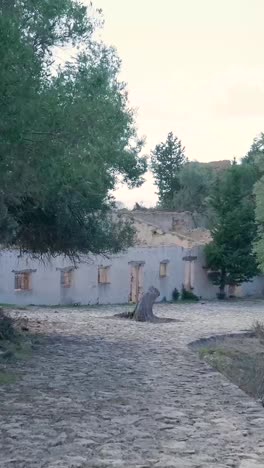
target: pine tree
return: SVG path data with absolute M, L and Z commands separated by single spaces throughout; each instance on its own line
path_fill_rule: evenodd
M 182 145 L 181 140 L 171 132 L 167 136 L 166 142 L 159 143 L 151 153 L 151 168 L 155 179 L 155 183 L 158 188 L 159 203 L 164 208 L 172 208 L 174 195 L 179 191 L 180 187 L 179 172 L 187 162 L 187 158 L 185 155 L 185 149 Z
M 253 249 L 253 244 L 256 237 L 256 227 L 254 210 L 255 202 L 252 191 L 255 180 L 255 169 L 248 165 L 239 165 L 235 164 L 217 180 L 210 202 L 214 210 L 216 223 L 211 231 L 212 238 L 212 242 L 205 247 L 207 266 L 213 273 L 211 278 L 214 284 L 218 285 L 220 290 L 219 297 L 223 298 L 225 294 L 225 285 L 239 285 L 245 281 L 251 280 L 258 272 L 257 262 Z

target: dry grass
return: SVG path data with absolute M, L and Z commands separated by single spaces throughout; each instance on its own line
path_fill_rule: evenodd
M 258 321 L 257 321 L 253 323 L 252 329 L 256 336 L 263 345 L 264 343 L 264 323 L 262 323 Z
M 17 380 L 17 376 L 14 374 L 9 372 L 10 361 L 19 360 L 25 360 L 31 356 L 32 346 L 31 339 L 24 333 L 27 329 L 24 322 L 14 320 L 0 308 L 0 365 L 2 369 L 0 372 L 0 385 L 13 383 Z
M 205 360 L 213 367 L 222 373 L 230 380 L 251 396 L 259 400 L 264 404 L 264 324 L 257 322 L 252 327 L 254 333 L 251 335 L 244 335 L 226 337 L 217 339 L 213 342 L 208 343 L 208 347 L 205 342 L 199 350 L 199 354 L 201 358 Z

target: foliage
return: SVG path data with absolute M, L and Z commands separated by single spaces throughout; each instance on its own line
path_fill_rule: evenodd
M 13 341 L 16 339 L 17 333 L 14 327 L 14 324 L 12 319 L 6 315 L 4 313 L 2 309 L 0 311 L 0 343 L 2 339 L 3 340 Z
M 258 272 L 257 264 L 253 248 L 253 244 L 256 234 L 256 226 L 254 212 L 255 201 L 252 192 L 255 179 L 255 169 L 249 165 L 237 165 L 235 164 L 218 179 L 211 197 L 210 202 L 216 214 L 216 223 L 211 232 L 213 241 L 205 247 L 206 260 L 208 269 L 216 273 L 212 277 L 213 283 L 219 286 L 220 290 L 220 294 L 223 298 L 224 289 L 227 284 L 232 285 L 238 285 L 253 278 Z
M 264 272 L 264 174 L 264 152 L 263 150 L 262 157 L 259 153 L 256 164 L 259 176 L 257 183 L 256 181 L 254 192 L 256 199 L 255 215 L 258 228 L 258 235 L 256 240 L 254 249 L 258 260 L 261 271 Z
M 179 183 L 180 187 L 178 191 L 174 193 L 173 200 L 173 209 L 180 211 L 187 211 L 205 214 L 208 212 L 208 198 L 209 196 L 216 177 L 212 169 L 207 165 L 196 162 L 189 162 L 183 166 L 183 167 L 179 173 Z
M 264 272 L 264 175 L 257 183 L 255 188 L 256 202 L 256 207 L 255 211 L 256 217 L 256 221 L 258 225 L 258 236 L 255 243 L 254 250 L 258 260 L 261 271 Z
M 175 287 L 172 293 L 172 298 L 174 302 L 177 302 L 180 296 L 180 294 L 177 288 Z
M 264 133 L 261 133 L 259 136 L 254 139 L 249 151 L 247 153 L 242 159 L 242 163 L 245 164 L 251 164 L 257 166 L 260 159 L 263 158 L 264 154 Z
M 167 137 L 166 141 L 156 145 L 155 149 L 151 153 L 151 168 L 153 172 L 156 186 L 158 187 L 159 202 L 162 207 L 171 208 L 174 196 L 180 188 L 179 173 L 187 161 L 185 154 L 185 149 L 182 145 L 181 140 L 171 132 L 170 132 Z
M 20 325 L 19 321 L 15 323 L 14 319 L 7 315 L 1 307 L 0 309 L 0 368 L 2 364 L 6 368 L 9 361 L 18 360 L 24 360 L 30 358 L 32 351 L 32 343 L 30 339 L 22 333 L 24 327 Z M 12 384 L 17 380 L 18 376 L 5 370 L 4 372 L 0 372 L 0 385 L 7 384 Z
M 260 341 L 263 345 L 264 341 L 264 323 L 257 321 L 253 324 L 252 329 L 253 331 L 256 336 Z
M 264 201 L 264 133 L 262 133 L 254 139 L 249 151 L 243 159 L 242 157 L 242 165 L 249 165 L 254 168 L 255 172 L 255 177 L 256 181 L 254 189 L 254 193 L 256 200 L 255 213 L 255 217 L 258 228 L 258 235 L 255 243 L 254 250 L 261 270 L 264 271 L 264 217 L 263 213 Z
M 182 286 L 181 297 L 182 300 L 185 301 L 199 301 L 199 297 L 195 295 L 192 291 L 187 290 L 184 286 Z
M 11 373 L 4 372 L 0 372 L 0 385 L 8 385 L 12 384 L 16 382 L 18 377 L 15 374 Z
M 112 204 L 110 192 L 120 178 L 131 187 L 141 185 L 147 162 L 139 156 L 143 142 L 137 138 L 133 112 L 129 107 L 125 85 L 118 80 L 120 62 L 114 50 L 95 40 L 94 33 L 101 21 L 100 12 L 94 12 L 92 6 L 86 7 L 74 0 L 11 0 L 0 4 L 0 88 L 1 92 L 0 115 L 1 144 L 0 149 L 0 232 L 2 245 L 9 247 L 18 246 L 23 251 L 39 255 L 50 255 L 63 254 L 76 258 L 79 254 L 115 252 L 130 245 L 133 240 L 133 230 L 130 224 L 110 215 Z M 76 57 L 62 66 L 55 67 L 55 55 L 72 46 L 78 49 Z

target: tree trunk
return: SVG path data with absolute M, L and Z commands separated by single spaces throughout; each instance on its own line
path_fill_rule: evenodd
M 134 311 L 130 312 L 126 312 L 119 314 L 114 315 L 113 318 L 117 318 L 128 319 L 140 322 L 161 323 L 178 322 L 182 321 L 177 319 L 169 318 L 158 317 L 153 314 L 153 305 L 155 301 L 160 294 L 160 292 L 154 287 L 150 287 L 148 291 L 144 294 L 142 298 L 138 303 Z
M 137 305 L 135 311 L 133 312 L 132 319 L 136 321 L 145 322 L 153 322 L 157 321 L 157 317 L 153 314 L 153 305 L 155 301 L 160 294 L 160 292 L 155 287 L 151 287 L 143 296 L 142 298 Z
M 226 272 L 223 268 L 223 270 L 221 270 L 221 275 L 220 279 L 219 292 L 218 298 L 221 299 L 225 299 L 225 295 L 226 277 Z

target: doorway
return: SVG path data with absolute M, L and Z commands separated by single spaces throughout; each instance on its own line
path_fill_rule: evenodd
M 141 298 L 142 298 L 143 292 L 143 287 L 144 267 L 144 263 L 131 263 L 130 285 L 130 292 L 129 301 L 132 303 L 138 303 Z

